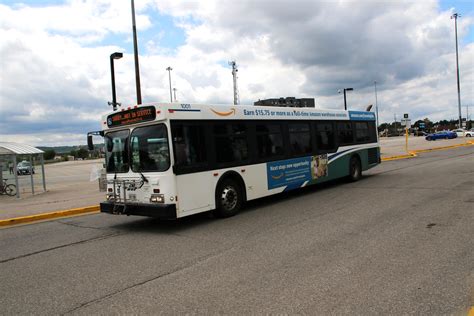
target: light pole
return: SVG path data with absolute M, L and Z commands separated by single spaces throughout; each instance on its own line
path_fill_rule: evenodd
M 459 119 L 459 128 L 462 128 L 462 119 L 461 108 L 460 89 L 460 85 L 459 70 L 458 51 L 458 47 L 457 28 L 457 18 L 461 16 L 455 12 L 451 17 L 452 20 L 454 17 L 455 23 L 455 30 L 456 50 L 456 56 L 457 76 L 457 89 L 458 99 Z
M 353 88 L 345 88 L 343 89 L 344 101 L 344 109 L 347 110 L 346 94 L 346 91 L 353 91 Z M 339 92 L 340 94 L 340 89 Z
M 137 105 L 138 105 L 142 104 L 141 91 L 140 78 L 139 71 L 138 50 L 137 35 L 136 28 L 135 15 L 134 0 L 131 0 L 132 18 L 133 37 L 134 49 L 135 72 L 136 81 L 136 85 Z
M 170 102 L 173 102 L 172 92 L 171 79 L 171 70 L 173 70 L 170 66 L 165 69 L 169 72 L 169 81 L 170 97 Z
M 173 88 L 174 96 L 174 102 L 177 102 L 176 91 L 178 90 L 175 88 Z
M 374 81 L 375 96 L 376 112 L 376 122 L 377 128 L 378 130 L 379 122 L 378 108 L 377 91 L 377 83 L 378 82 Z
M 111 76 L 112 96 L 112 102 L 108 102 L 108 104 L 113 106 L 113 108 L 114 112 L 117 108 L 117 105 L 121 105 L 120 104 L 116 102 L 116 93 L 115 82 L 114 65 L 114 61 L 115 59 L 119 59 L 123 57 L 123 53 L 119 52 L 114 52 L 116 53 L 111 54 L 110 57 Z

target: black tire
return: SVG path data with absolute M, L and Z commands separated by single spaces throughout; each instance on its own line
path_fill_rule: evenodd
M 8 184 L 5 188 L 5 193 L 9 196 L 15 196 L 17 194 L 17 190 L 15 185 L 11 184 Z
M 352 156 L 349 163 L 349 181 L 352 182 L 358 181 L 361 178 L 362 174 L 362 169 L 360 159 L 356 156 Z
M 216 208 L 213 213 L 217 217 L 222 218 L 229 217 L 233 216 L 238 213 L 241 208 L 243 204 L 243 194 L 242 187 L 238 183 L 238 182 L 231 178 L 227 178 L 220 182 L 216 190 Z
M 471 134 L 466 134 L 466 137 L 471 137 Z

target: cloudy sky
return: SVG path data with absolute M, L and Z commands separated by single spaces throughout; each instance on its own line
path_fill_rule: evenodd
M 231 104 L 233 99 L 231 70 L 227 61 L 236 60 L 239 68 L 238 81 L 241 104 L 252 104 L 255 100 L 280 96 L 314 97 L 319 108 L 343 108 L 343 97 L 337 91 L 347 86 L 355 89 L 347 95 L 349 108 L 362 109 L 375 102 L 374 81 L 377 82 L 380 121 L 387 122 L 408 112 L 414 120 L 427 117 L 433 120 L 458 118 L 455 53 L 454 21 L 449 18 L 455 12 L 462 14 L 458 21 L 459 55 L 463 117 L 466 112 L 466 105 L 471 105 L 470 112 L 474 112 L 474 6 L 470 0 L 374 0 L 353 1 L 277 0 L 135 0 L 143 102 L 169 101 L 169 89 L 167 67 L 172 66 L 172 84 L 177 90 L 177 101 L 189 103 Z M 112 109 L 106 104 L 111 98 L 109 55 L 114 52 L 123 52 L 125 57 L 115 62 L 118 103 L 134 105 L 136 101 L 130 0 L 0 1 L 0 141 L 13 141 L 36 145 L 70 145 L 85 144 L 86 132 L 100 129 L 100 115 Z

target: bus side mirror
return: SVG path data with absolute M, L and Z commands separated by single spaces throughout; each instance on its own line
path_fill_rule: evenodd
M 102 131 L 96 131 L 92 132 L 89 132 L 87 135 L 87 140 L 88 148 L 90 151 L 94 150 L 93 139 L 92 140 L 93 135 L 100 136 L 104 137 L 104 132 Z
M 87 140 L 88 148 L 90 151 L 94 150 L 93 139 L 92 140 L 93 135 L 92 134 L 88 134 L 87 136 Z

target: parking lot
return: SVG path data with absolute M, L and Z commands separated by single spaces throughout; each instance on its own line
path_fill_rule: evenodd
M 19 177 L 20 192 L 23 196 L 19 200 L 14 197 L 0 195 L 1 206 L 0 209 L 0 219 L 36 214 L 46 212 L 93 205 L 97 204 L 103 199 L 104 193 L 99 191 L 98 180 L 91 181 L 91 173 L 102 166 L 104 160 L 100 160 L 73 161 L 63 162 L 45 165 L 45 170 L 47 186 L 47 192 L 43 193 L 42 181 L 40 168 L 36 166 L 36 172 L 34 176 L 35 188 L 35 196 L 31 195 L 30 175 L 23 175 Z M 14 183 L 13 175 L 9 174 L 8 171 L 4 171 L 3 177 L 8 179 L 8 183 Z

